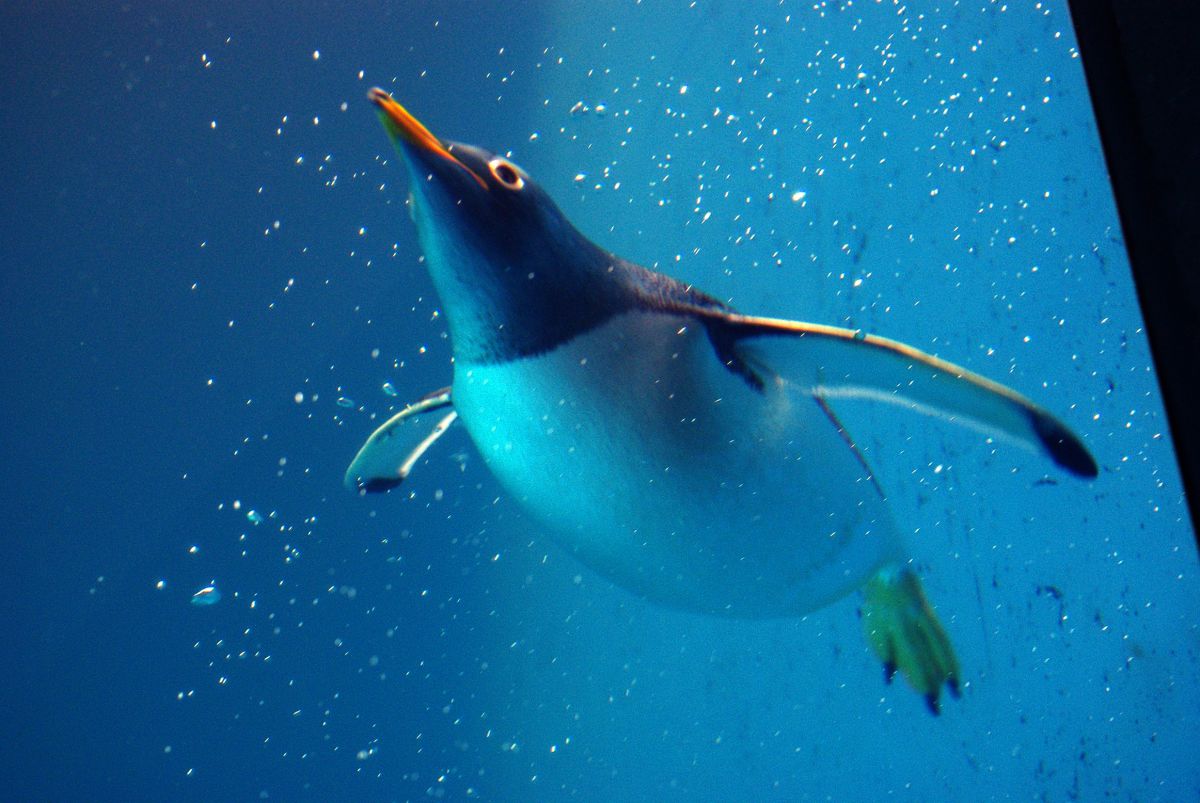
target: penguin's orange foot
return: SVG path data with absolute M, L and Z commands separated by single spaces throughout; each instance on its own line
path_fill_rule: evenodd
M 936 716 L 939 712 L 939 698 L 942 687 L 946 685 L 952 697 L 959 698 L 959 666 L 952 646 L 940 622 L 926 599 L 918 577 L 910 569 L 891 566 L 881 570 L 865 586 L 865 599 L 862 611 L 864 629 L 872 649 L 883 663 L 888 683 L 898 670 L 913 688 L 923 695 L 930 711 Z

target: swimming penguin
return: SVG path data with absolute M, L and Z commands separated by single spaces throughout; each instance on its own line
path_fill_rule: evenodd
M 454 352 L 453 383 L 400 412 L 373 433 L 346 471 L 346 485 L 363 493 L 385 491 L 403 482 L 412 466 L 458 418 L 505 489 L 572 554 L 599 573 L 644 598 L 689 611 L 748 618 L 799 616 L 861 588 L 864 629 L 889 679 L 899 670 L 936 713 L 942 687 L 958 696 L 959 667 L 948 637 L 923 592 L 881 488 L 833 409 L 839 399 L 874 398 L 1031 445 L 1074 476 L 1095 477 L 1098 466 L 1078 438 L 1045 410 L 1000 384 L 898 342 L 837 327 L 744 315 L 696 289 L 610 254 L 580 233 L 525 171 L 503 156 L 435 137 L 387 92 L 373 88 L 369 96 L 413 176 L 413 213 L 425 260 L 444 309 Z

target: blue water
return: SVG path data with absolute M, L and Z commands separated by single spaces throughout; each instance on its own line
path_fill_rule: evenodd
M 1196 552 L 1065 5 L 1061 3 L 699 3 L 539 4 L 538 14 L 481 3 L 292 11 L 264 5 L 6 6 L 2 13 L 0 133 L 6 158 L 0 214 L 3 386 L 4 665 L 0 786 L 12 800 L 870 800 L 1184 800 L 1200 794 L 1194 743 L 1200 704 Z M 541 181 L 580 228 L 606 247 L 698 285 L 747 311 L 863 328 L 917 345 L 1009 384 L 1057 413 L 1083 436 L 1102 468 L 1094 483 L 1071 479 L 1034 454 L 893 410 L 847 409 L 843 416 L 876 467 L 963 664 L 964 697 L 934 719 L 904 684 L 887 686 L 859 631 L 854 597 L 797 621 L 738 623 L 664 611 L 616 589 L 548 542 L 490 477 L 461 429 L 450 432 L 401 492 L 365 501 L 343 491 L 340 473 L 381 415 L 449 381 L 449 343 L 404 207 L 408 180 L 364 96 L 370 85 L 387 87 L 438 134 L 506 151 Z

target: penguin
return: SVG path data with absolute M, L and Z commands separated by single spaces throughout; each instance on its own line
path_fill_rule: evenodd
M 861 589 L 863 630 L 889 681 L 899 671 L 936 715 L 943 687 L 958 697 L 961 671 L 949 638 L 923 591 L 883 489 L 833 407 L 843 399 L 870 399 L 943 419 L 1039 450 L 1070 475 L 1094 479 L 1098 465 L 1080 439 L 1049 412 L 1007 387 L 908 345 L 864 332 L 813 323 L 745 315 L 700 290 L 611 254 L 584 236 L 522 168 L 507 158 L 474 146 L 439 139 L 384 90 L 368 93 L 412 177 L 412 211 L 425 261 L 443 308 L 453 348 L 453 382 L 398 413 L 371 435 L 346 470 L 345 485 L 364 495 L 397 487 L 436 440 L 458 420 L 501 485 L 539 525 L 579 561 L 640 597 L 681 610 L 738 618 L 798 617 Z

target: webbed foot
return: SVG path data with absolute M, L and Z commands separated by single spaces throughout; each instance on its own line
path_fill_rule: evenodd
M 952 646 L 939 620 L 927 601 L 917 575 L 907 568 L 891 566 L 883 569 L 868 581 L 864 589 L 866 598 L 862 609 L 864 630 L 872 649 L 884 664 L 885 679 L 889 684 L 898 670 L 913 688 L 924 696 L 929 710 L 936 716 L 939 712 L 939 698 L 942 686 L 946 686 L 953 697 L 959 698 L 959 666 Z

